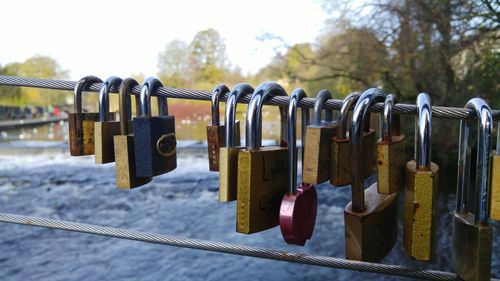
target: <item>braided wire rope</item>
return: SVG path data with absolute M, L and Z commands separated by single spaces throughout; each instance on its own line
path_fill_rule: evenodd
M 76 81 L 31 78 L 0 75 L 0 85 L 30 87 L 73 91 Z M 153 95 L 172 98 L 202 100 L 211 100 L 211 92 L 207 91 L 190 89 L 163 87 L 159 87 Z M 472 110 L 461 108 L 437 106 L 433 106 L 432 111 L 433 117 L 448 119 L 478 119 Z M 394 114 L 407 115 L 416 115 L 416 105 L 399 103 L 393 106 Z M 265 104 L 279 106 L 288 106 L 288 97 L 277 96 L 268 100 Z M 339 110 L 342 104 L 341 100 L 330 99 L 323 105 L 326 108 Z M 301 107 L 314 108 L 314 98 L 302 98 L 298 104 Z M 99 92 L 101 87 L 102 83 L 92 83 L 86 91 Z M 370 106 L 370 112 L 381 112 L 384 104 L 380 103 Z M 495 121 L 500 121 L 500 110 L 492 110 L 492 114 Z M 136 86 L 131 90 L 135 94 L 139 94 L 140 90 L 140 86 Z M 241 102 L 248 103 L 250 99 L 249 95 L 241 98 Z M 118 86 L 112 86 L 110 92 L 113 93 L 118 93 Z M 225 101 L 228 95 L 221 96 L 221 100 Z
M 0 222 L 10 223 L 55 229 L 70 231 L 144 242 L 163 245 L 211 251 L 229 254 L 247 256 L 288 262 L 306 264 L 340 269 L 360 271 L 393 275 L 431 280 L 463 280 L 453 273 L 431 270 L 419 270 L 397 265 L 390 265 L 356 261 L 347 260 L 338 258 L 289 252 L 235 244 L 220 242 L 195 239 L 159 234 L 149 233 L 90 224 L 19 215 L 4 213 L 0 213 Z

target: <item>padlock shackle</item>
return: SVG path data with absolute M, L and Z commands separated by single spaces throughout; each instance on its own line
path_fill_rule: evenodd
M 287 138 L 288 148 L 289 162 L 288 160 L 289 168 L 289 193 L 295 196 L 297 185 L 297 167 L 298 163 L 297 148 L 297 136 L 296 132 L 297 122 L 297 109 L 299 101 L 303 98 L 307 96 L 304 90 L 300 88 L 296 88 L 292 93 L 290 97 L 288 108 L 288 118 L 287 122 L 288 132 Z M 302 115 L 304 115 L 306 109 L 302 107 Z M 304 133 L 302 132 L 302 138 L 304 137 Z M 302 150 L 303 148 L 303 141 L 302 143 Z
M 256 88 L 252 95 L 247 109 L 246 124 L 246 149 L 259 149 L 262 145 L 262 106 L 267 100 L 275 96 L 287 96 L 285 89 L 277 83 L 270 81 L 261 84 Z M 287 120 L 287 108 L 280 106 L 281 131 L 280 146 L 285 144 L 287 139 L 287 128 L 286 124 Z
M 468 145 L 471 141 L 471 132 L 472 120 L 462 120 L 460 124 L 459 154 L 458 161 L 457 196 L 457 201 L 456 212 L 467 212 L 468 204 L 467 199 L 467 195 L 471 190 L 475 190 L 475 207 L 474 211 L 475 223 L 479 223 L 487 226 L 489 222 L 489 215 L 491 171 L 491 152 L 493 140 L 493 122 L 491 110 L 488 104 L 482 98 L 473 98 L 467 102 L 465 109 L 473 109 L 478 118 L 478 134 L 477 155 L 475 189 L 470 189 L 470 162 L 467 160 L 471 153 L 471 146 Z
M 102 83 L 101 79 L 95 76 L 90 75 L 84 77 L 77 82 L 74 88 L 74 113 L 82 113 L 82 91 L 88 89 L 89 86 L 94 83 Z
M 418 170 L 431 170 L 431 143 L 432 121 L 432 109 L 430 96 L 426 93 L 420 93 L 417 98 L 417 113 L 415 131 L 415 147 L 416 145 L 415 154 L 416 166 Z
M 353 111 L 350 129 L 351 151 L 351 174 L 352 184 L 351 188 L 352 192 L 352 210 L 355 212 L 361 212 L 365 210 L 364 193 L 364 178 L 362 177 L 361 164 L 361 139 L 364 128 L 364 119 L 369 112 L 368 111 L 369 107 L 374 103 L 384 101 L 387 95 L 385 91 L 377 88 L 371 88 L 362 93 Z M 367 149 L 374 149 L 372 148 L 364 148 Z
M 128 121 L 132 119 L 131 104 L 131 99 L 132 91 L 131 93 L 132 88 L 139 85 L 139 84 L 135 79 L 131 78 L 126 78 L 121 84 L 119 90 L 119 105 L 120 127 L 120 135 L 128 135 L 129 133 Z
M 211 118 L 212 116 L 211 125 L 214 126 L 220 126 L 219 107 L 220 96 L 225 94 L 229 92 L 230 91 L 228 87 L 224 84 L 220 84 L 215 87 L 215 88 L 212 93 L 211 100 Z
M 140 117 L 152 117 L 151 108 L 151 97 L 153 92 L 159 87 L 163 87 L 162 82 L 158 79 L 154 77 L 147 77 L 141 86 L 139 105 L 140 111 L 138 115 Z M 157 96 L 158 104 L 158 108 L 159 116 L 168 116 L 168 106 L 166 97 Z
M 324 103 L 330 99 L 332 99 L 332 94 L 327 90 L 321 90 L 317 95 L 315 99 L 313 114 L 313 118 L 312 121 L 311 126 L 320 127 L 322 124 L 321 115 Z M 325 122 L 332 122 L 333 120 L 333 110 L 326 109 L 325 112 Z
M 234 147 L 235 143 L 235 135 L 236 113 L 237 103 L 241 97 L 254 93 L 254 88 L 248 84 L 244 83 L 238 83 L 233 89 L 230 93 L 228 97 L 226 102 L 225 117 L 225 141 L 226 147 Z
M 104 122 L 108 121 L 109 117 L 109 93 L 112 86 L 116 84 L 117 84 L 118 87 L 122 81 L 122 79 L 116 76 L 111 76 L 103 82 L 100 90 L 99 97 L 99 120 L 100 122 Z
M 399 116 L 393 116 L 392 111 L 393 113 L 393 106 L 397 101 L 396 96 L 392 94 L 388 94 L 384 102 L 384 105 L 382 119 L 383 117 L 382 124 L 382 140 L 384 141 L 391 142 L 393 135 L 400 135 L 399 120 Z
M 338 119 L 337 124 L 337 138 L 340 139 L 347 139 L 347 126 L 349 111 L 351 110 L 358 100 L 360 96 L 360 92 L 354 92 L 345 97 L 344 100 L 343 100 Z

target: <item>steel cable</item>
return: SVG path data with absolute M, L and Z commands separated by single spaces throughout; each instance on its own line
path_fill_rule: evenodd
M 48 79 L 30 78 L 11 76 L 6 76 L 0 75 L 0 85 L 30 87 L 72 91 L 76 83 L 75 81 L 56 80 Z M 202 100 L 211 100 L 211 92 L 207 91 L 190 89 L 161 87 L 153 94 L 172 98 Z M 470 110 L 464 108 L 460 108 L 437 106 L 433 106 L 432 111 L 433 117 L 449 119 L 477 119 L 477 116 Z M 394 114 L 409 115 L 416 115 L 416 106 L 411 104 L 396 104 L 393 108 Z M 268 100 L 265 104 L 279 106 L 288 106 L 288 97 L 277 96 Z M 343 101 L 331 99 L 326 102 L 324 107 L 339 110 Z M 304 98 L 297 104 L 301 107 L 313 108 L 314 104 L 314 98 Z M 370 106 L 370 112 L 381 112 L 383 109 L 383 103 Z M 95 92 L 99 92 L 102 83 L 94 83 L 89 87 L 88 91 Z M 500 121 L 500 110 L 492 110 L 494 121 Z M 140 93 L 140 86 L 135 86 L 132 90 L 134 94 Z M 249 102 L 250 96 L 240 98 L 241 102 L 245 103 Z M 116 86 L 111 88 L 111 93 L 117 93 L 118 90 Z M 226 101 L 227 95 L 221 96 L 221 100 Z
M 123 239 L 140 241 L 150 243 L 210 251 L 238 255 L 283 261 L 349 270 L 377 273 L 432 280 L 462 280 L 454 273 L 431 270 L 418 270 L 398 265 L 391 265 L 354 261 L 331 257 L 318 256 L 300 253 L 295 253 L 262 248 L 234 244 L 157 234 L 115 228 L 89 224 L 19 215 L 4 213 L 0 213 L 0 222 L 19 224 L 40 227 L 92 234 Z

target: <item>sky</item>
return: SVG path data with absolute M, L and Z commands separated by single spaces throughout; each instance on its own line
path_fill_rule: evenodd
M 322 30 L 328 15 L 321 7 L 321 0 L 254 0 L 250 1 L 228 0 L 196 1 L 191 0 L 165 1 L 144 0 L 138 1 L 106 1 L 102 0 L 72 1 L 57 1 L 18 0 L 2 2 L 0 13 L 0 26 L 2 26 L 2 38 L 0 42 L 0 64 L 4 65 L 11 62 L 21 62 L 36 54 L 47 55 L 57 60 L 63 69 L 68 69 L 71 80 L 76 80 L 86 75 L 96 75 L 104 79 L 113 75 L 124 77 L 141 73 L 147 76 L 154 76 L 157 72 L 157 56 L 171 40 L 179 39 L 189 43 L 197 32 L 209 28 L 215 28 L 225 40 L 227 54 L 233 66 L 238 65 L 244 73 L 254 73 L 269 62 L 273 55 L 277 41 L 264 42 L 256 39 L 266 32 L 280 37 L 288 44 L 307 42 L 313 42 Z

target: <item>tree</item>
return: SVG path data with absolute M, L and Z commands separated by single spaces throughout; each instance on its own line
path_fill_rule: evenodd
M 194 79 L 205 81 L 213 84 L 221 81 L 228 66 L 227 56 L 225 52 L 225 45 L 224 40 L 216 30 L 212 29 L 208 29 L 199 32 L 195 35 L 190 45 L 190 63 L 194 69 Z
M 189 60 L 189 51 L 188 44 L 181 40 L 175 39 L 165 46 L 165 50 L 158 55 L 158 67 L 160 70 L 158 74 L 161 79 L 165 79 L 171 87 L 184 87 L 189 79 L 190 73 L 189 75 L 190 68 L 188 58 Z

